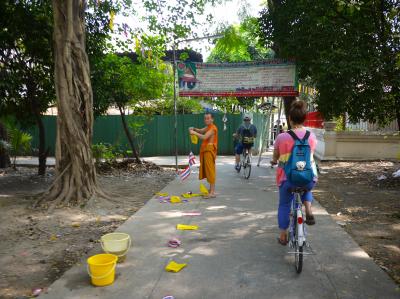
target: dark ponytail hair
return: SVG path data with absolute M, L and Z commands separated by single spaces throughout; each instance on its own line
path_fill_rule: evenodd
M 302 100 L 297 100 L 293 102 L 292 103 L 289 112 L 289 116 L 292 123 L 297 125 L 302 124 L 303 124 L 306 118 L 307 110 L 307 104 Z

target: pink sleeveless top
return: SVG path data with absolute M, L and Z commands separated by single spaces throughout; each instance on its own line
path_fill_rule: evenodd
M 277 136 L 274 144 L 274 148 L 277 148 L 279 153 L 279 158 L 278 162 L 281 164 L 287 162 L 290 156 L 295 142 L 291 136 L 287 133 L 282 133 Z M 279 187 L 282 183 L 282 182 L 286 180 L 286 176 L 282 167 L 278 167 L 276 173 L 276 182 Z M 317 141 L 316 136 L 311 132 L 309 139 L 308 139 L 312 154 L 314 153 L 316 147 Z M 303 128 L 301 129 L 295 129 L 294 131 L 297 136 L 301 139 L 303 138 L 307 130 Z M 315 176 L 315 181 L 317 177 L 316 170 L 314 172 Z M 315 165 L 314 161 L 312 156 L 312 163 Z

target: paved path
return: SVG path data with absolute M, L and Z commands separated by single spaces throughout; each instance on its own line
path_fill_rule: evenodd
M 351 238 L 348 234 L 333 221 L 326 211 L 316 204 L 315 212 L 318 225 L 309 229 L 309 239 L 317 255 L 305 257 L 304 271 L 299 275 L 295 273 L 292 257 L 285 253 L 287 249 L 277 243 L 276 209 L 277 205 L 277 193 L 273 177 L 273 170 L 266 167 L 255 168 L 248 182 L 232 171 L 233 167 L 231 160 L 219 159 L 217 188 L 220 195 L 215 199 L 193 199 L 190 203 L 176 204 L 163 204 L 154 198 L 118 229 L 129 234 L 133 237 L 133 246 L 129 252 L 125 263 L 118 265 L 116 282 L 111 286 L 99 288 L 90 286 L 84 263 L 73 267 L 51 286 L 48 294 L 41 296 L 42 299 L 106 299 L 140 299 L 145 298 L 160 299 L 167 295 L 172 295 L 177 299 L 270 299 L 315 298 L 319 299 L 350 298 L 358 299 L 399 298 L 400 292 L 395 284 Z M 172 194 L 179 194 L 188 190 L 197 191 L 199 184 L 193 174 L 186 183 L 174 181 L 163 190 Z M 170 258 L 189 265 L 179 273 L 168 273 L 163 270 Z M 175 226 L 179 223 L 199 225 L 199 231 L 176 231 Z M 176 250 L 165 246 L 168 239 L 177 236 L 182 240 L 182 246 Z M 180 212 L 198 210 L 202 212 L 202 216 L 181 216 Z

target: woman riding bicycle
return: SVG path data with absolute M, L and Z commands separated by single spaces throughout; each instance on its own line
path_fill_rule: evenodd
M 289 226 L 290 218 L 290 210 L 291 204 L 294 199 L 294 195 L 292 191 L 295 185 L 288 181 L 284 169 L 285 163 L 287 163 L 294 147 L 295 141 L 291 134 L 287 132 L 279 134 L 274 144 L 274 150 L 271 165 L 275 165 L 279 163 L 276 175 L 277 184 L 279 188 L 279 197 L 278 220 L 280 231 L 280 235 L 278 240 L 281 245 L 285 245 L 288 243 L 287 236 L 287 230 Z M 315 164 L 313 160 L 313 154 L 315 150 L 317 142 L 315 135 L 311 132 L 307 140 L 311 151 L 311 164 L 313 167 L 314 179 L 305 186 L 304 186 L 307 191 L 302 194 L 302 199 L 306 212 L 306 219 L 305 223 L 309 225 L 315 225 L 315 220 L 312 211 L 311 205 L 313 198 L 311 190 L 314 186 L 317 179 L 317 173 L 315 169 Z M 289 122 L 291 126 L 291 130 L 299 139 L 303 139 L 306 135 L 306 130 L 303 126 L 307 112 L 306 103 L 303 101 L 297 100 L 292 103 L 289 112 Z

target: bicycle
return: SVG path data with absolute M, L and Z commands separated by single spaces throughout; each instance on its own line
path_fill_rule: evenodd
M 287 252 L 290 254 L 294 254 L 295 258 L 295 267 L 297 273 L 301 273 L 303 265 L 303 257 L 305 253 L 304 250 L 304 246 L 309 246 L 306 241 L 306 230 L 304 222 L 301 194 L 307 191 L 305 188 L 300 187 L 296 187 L 291 190 L 295 197 L 291 204 L 290 217 L 290 222 L 288 232 L 288 237 L 289 241 L 288 243 L 289 247 L 293 249 L 293 252 Z
M 288 254 L 293 254 L 295 258 L 295 268 L 297 273 L 299 274 L 302 272 L 303 264 L 303 259 L 304 255 L 310 255 L 314 254 L 314 253 L 310 245 L 306 240 L 307 231 L 304 222 L 303 203 L 302 205 L 301 195 L 309 190 L 303 187 L 296 187 L 291 189 L 291 192 L 294 193 L 294 199 L 291 204 L 290 215 L 290 221 L 288 231 L 288 242 L 289 248 L 293 249 L 293 251 L 289 251 Z M 272 164 L 270 168 L 273 168 Z
M 243 167 L 243 174 L 245 179 L 249 179 L 251 172 L 251 155 L 250 150 L 249 148 L 245 148 L 244 147 L 243 152 L 240 157 L 240 162 L 239 167 L 237 171 L 239 173 Z

